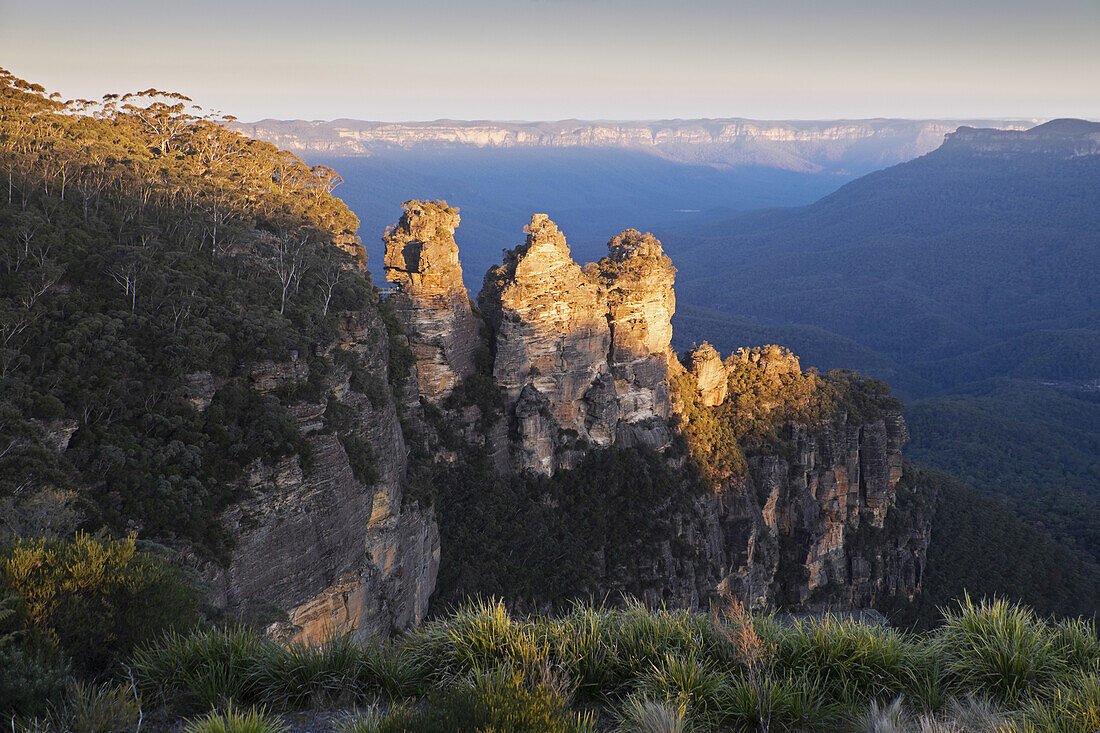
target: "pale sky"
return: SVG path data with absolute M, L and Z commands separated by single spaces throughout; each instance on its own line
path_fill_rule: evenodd
M 762 119 L 814 119 L 884 117 L 1017 118 L 1100 117 L 1100 0 L 583 0 L 421 0 L 417 2 L 332 0 L 0 0 L 0 66 L 70 98 L 154 88 L 183 92 L 203 106 L 250 120 L 269 118 L 403 120 L 460 119 L 649 119 L 735 116 Z

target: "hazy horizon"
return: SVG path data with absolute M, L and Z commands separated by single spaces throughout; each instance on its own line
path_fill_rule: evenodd
M 285 0 L 196 0 L 183 6 L 133 0 L 0 2 L 0 66 L 72 99 L 154 87 L 182 92 L 206 109 L 217 109 L 248 121 L 266 119 L 416 121 L 438 120 L 648 120 L 740 117 L 755 120 L 1100 118 L 1100 4 L 1090 0 L 1055 0 L 1039 5 L 1022 0 L 912 3 L 860 0 L 820 4 L 804 0 L 687 0 L 674 4 L 649 0 L 468 0 L 464 2 L 425 0 L 416 4 L 322 0 L 306 5 Z

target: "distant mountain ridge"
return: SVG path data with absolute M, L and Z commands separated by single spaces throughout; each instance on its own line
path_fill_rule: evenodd
M 235 124 L 235 130 L 303 155 L 366 156 L 390 150 L 477 148 L 493 149 L 546 147 L 575 148 L 619 148 L 644 152 L 675 162 L 728 168 L 763 167 L 805 173 L 864 173 L 918 157 L 938 147 L 946 135 L 963 126 L 1023 131 L 1040 120 L 925 120 L 881 119 L 805 121 L 768 121 L 737 118 L 611 122 L 576 120 L 533 122 L 466 121 L 447 120 L 395 123 L 340 119 L 332 121 L 270 120 Z
M 1005 156 L 1020 154 L 1043 154 L 1066 158 L 1095 155 L 1100 154 L 1100 123 L 1079 119 L 1063 118 L 1050 121 L 1027 130 L 991 129 L 980 129 L 964 126 L 946 136 L 943 147 L 945 151 L 956 152 L 965 151 L 972 154 Z

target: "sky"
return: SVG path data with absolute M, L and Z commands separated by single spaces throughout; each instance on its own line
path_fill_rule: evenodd
M 0 66 L 72 99 L 153 88 L 185 93 L 206 109 L 232 114 L 242 120 L 348 118 L 393 121 L 441 119 L 550 120 L 571 118 L 611 120 L 728 117 L 764 119 L 907 118 L 1100 118 L 1100 0 L 478 0 L 297 0 L 0 0 Z

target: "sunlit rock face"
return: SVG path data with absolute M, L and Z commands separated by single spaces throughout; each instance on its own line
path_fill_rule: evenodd
M 558 430 L 570 430 L 581 439 L 605 444 L 610 442 L 611 429 L 606 426 L 590 433 L 587 421 L 590 411 L 584 396 L 608 370 L 607 356 L 612 337 L 607 321 L 607 299 L 597 279 L 585 273 L 572 259 L 564 236 L 546 214 L 535 214 L 526 229 L 526 242 L 505 254 L 504 263 L 488 271 L 478 303 L 493 333 L 495 352 L 493 371 L 495 379 L 505 391 L 513 412 L 524 394 L 522 425 L 532 425 L 531 431 L 522 433 L 517 452 L 518 467 L 551 474 L 554 469 L 554 444 Z M 540 410 L 557 425 L 534 429 L 532 419 Z
M 841 402 L 824 421 L 811 425 L 788 423 L 777 437 L 780 449 L 747 453 L 745 472 L 721 481 L 697 501 L 691 521 L 694 565 L 670 566 L 663 572 L 668 600 L 691 606 L 704 606 L 714 589 L 726 590 L 756 609 L 781 607 L 814 611 L 871 607 L 887 599 L 912 600 L 919 591 L 930 535 L 930 517 L 919 498 L 901 486 L 902 452 L 909 435 L 899 407 L 880 407 L 860 415 Z M 751 362 L 755 373 L 765 382 L 760 394 L 777 394 L 784 380 L 801 373 L 797 357 L 784 348 L 773 346 L 740 349 L 725 360 L 707 343 L 685 355 L 686 370 L 693 383 L 695 406 L 716 407 L 738 398 L 735 375 L 739 364 Z M 776 409 L 776 403 L 758 402 L 763 410 Z
M 705 342 L 687 353 L 685 360 L 689 371 L 696 381 L 700 404 L 707 406 L 717 406 L 724 402 L 728 394 L 728 373 L 719 353 L 713 346 Z
M 410 345 L 416 357 L 417 394 L 435 402 L 449 395 L 460 381 L 474 372 L 474 351 L 478 343 L 478 324 L 472 312 L 467 292 L 462 282 L 462 273 L 454 233 L 460 222 L 458 210 L 440 201 L 428 202 L 408 201 L 399 223 L 385 233 L 385 277 L 398 288 L 390 300 L 406 328 Z
M 600 282 L 607 294 L 608 308 L 607 319 L 613 336 L 609 359 L 619 417 L 616 433 L 617 442 L 622 446 L 639 445 L 659 449 L 667 445 L 672 437 L 667 425 L 670 409 L 669 371 L 680 367 L 670 347 L 672 336 L 671 318 L 675 311 L 674 280 L 676 271 L 658 240 L 650 234 L 628 228 L 608 243 L 609 255 L 596 264 Z
M 565 237 L 545 214 L 535 214 L 527 228 L 527 242 L 506 253 L 503 264 L 489 270 L 478 302 L 491 329 L 495 356 L 494 377 L 507 392 L 517 443 L 514 447 L 517 467 L 551 475 L 557 468 L 574 466 L 589 448 L 614 444 L 662 449 L 671 442 L 669 373 L 679 367 L 670 349 L 675 269 L 654 236 L 627 229 L 609 242 L 609 256 L 583 269 L 571 259 Z
M 274 620 L 273 634 L 315 644 L 335 633 L 373 639 L 416 625 L 425 616 L 440 562 L 439 530 L 432 512 L 406 499 L 407 450 L 393 399 L 387 389 L 373 399 L 351 388 L 349 369 L 341 367 L 317 402 L 303 401 L 290 409 L 311 449 L 307 470 L 297 454 L 270 466 L 257 460 L 246 473 L 241 487 L 244 498 L 224 511 L 223 520 L 234 547 L 226 563 L 209 563 L 205 572 L 214 606 L 252 618 Z M 363 309 L 342 313 L 336 339 L 317 348 L 331 356 L 341 349 L 385 384 L 389 359 L 389 341 L 376 304 L 368 303 Z M 310 373 L 301 362 L 259 363 L 247 371 L 257 392 L 272 386 L 302 386 Z M 370 462 L 372 476 L 357 475 L 352 466 Z M 339 419 L 346 441 L 325 426 Z

